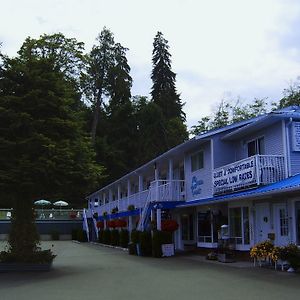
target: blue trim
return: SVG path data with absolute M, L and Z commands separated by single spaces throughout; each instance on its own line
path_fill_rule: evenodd
M 115 214 L 111 214 L 104 217 L 105 216 L 99 216 L 97 219 L 97 221 L 99 221 L 115 219 L 123 217 L 134 216 L 136 216 L 140 214 L 140 209 L 134 209 L 136 210 L 120 212 Z

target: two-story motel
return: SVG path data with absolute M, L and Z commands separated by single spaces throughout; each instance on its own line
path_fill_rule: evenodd
M 88 196 L 88 208 L 84 212 L 84 228 L 88 233 L 90 239 L 95 239 L 97 235 L 96 224 L 92 216 L 97 211 L 99 220 L 103 219 L 103 212 L 107 213 L 107 218 L 127 218 L 130 230 L 134 228 L 145 229 L 150 218 L 156 221 L 159 230 L 161 225 L 161 219 L 167 215 L 178 222 L 179 228 L 174 234 L 175 249 L 183 250 L 186 245 L 201 247 L 213 248 L 217 246 L 219 225 L 228 224 L 230 237 L 235 242 L 237 250 L 249 250 L 254 244 L 272 237 L 276 245 L 284 245 L 291 242 L 300 245 L 300 107 L 290 107 L 198 135 L 186 142 L 175 147 L 128 174 Z M 112 215 L 111 210 L 118 207 L 118 212 Z M 134 209 L 128 210 L 129 205 L 133 205 Z

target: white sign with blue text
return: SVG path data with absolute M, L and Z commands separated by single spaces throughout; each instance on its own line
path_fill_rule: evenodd
M 292 150 L 295 151 L 300 151 L 300 122 L 293 122 L 292 125 Z
M 251 157 L 240 161 L 214 170 L 213 175 L 213 180 L 214 194 L 221 194 L 227 192 L 239 190 L 250 186 L 256 183 L 255 161 L 255 157 Z

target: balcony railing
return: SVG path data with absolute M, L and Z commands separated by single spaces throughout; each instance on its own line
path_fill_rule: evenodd
M 223 166 L 214 170 L 212 175 L 213 189 L 214 195 L 223 194 L 240 190 L 246 189 L 260 185 L 266 185 L 285 179 L 287 175 L 283 156 L 267 155 L 257 155 Z
M 103 215 L 104 211 L 110 214 L 113 208 L 117 207 L 119 212 L 122 211 L 126 211 L 129 205 L 132 205 L 136 208 L 142 208 L 145 206 L 147 199 L 149 193 L 150 202 L 161 201 L 181 201 L 185 200 L 185 187 L 184 180 L 158 180 L 151 182 L 149 189 L 143 191 L 135 194 L 130 195 L 119 200 L 112 201 L 97 207 L 92 207 L 93 212 L 98 212 L 98 215 Z

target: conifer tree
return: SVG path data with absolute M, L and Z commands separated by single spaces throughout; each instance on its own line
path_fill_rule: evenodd
M 153 84 L 151 93 L 153 102 L 160 107 L 165 118 L 168 120 L 175 118 L 179 118 L 183 121 L 185 121 L 185 114 L 182 109 L 183 105 L 181 101 L 180 97 L 176 90 L 176 74 L 172 71 L 171 64 L 171 55 L 169 52 L 169 48 L 168 41 L 164 38 L 162 33 L 158 32 L 154 38 L 152 58 L 153 68 L 151 77 Z
M 93 118 L 91 127 L 91 131 L 92 143 L 95 144 L 96 138 L 97 129 L 101 110 L 103 107 L 103 99 L 108 93 L 108 84 L 109 70 L 113 67 L 114 61 L 114 38 L 112 32 L 108 29 L 104 27 L 104 28 L 101 32 L 97 38 L 97 44 L 93 46 L 92 50 L 87 57 L 87 69 L 86 73 L 82 75 L 82 84 L 85 94 L 88 99 L 92 104 L 93 108 Z

